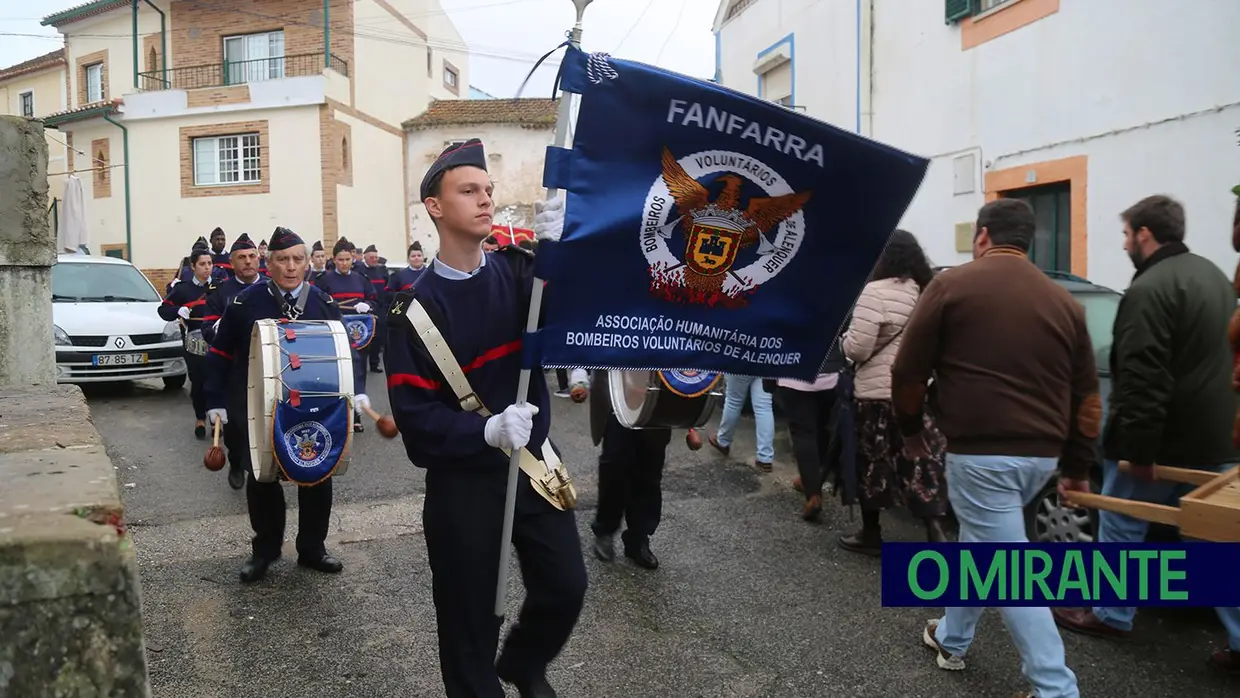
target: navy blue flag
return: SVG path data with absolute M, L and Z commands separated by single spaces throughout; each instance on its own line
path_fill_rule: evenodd
M 784 107 L 705 82 L 645 65 L 570 49 L 562 65 L 562 90 L 582 96 L 572 150 L 549 147 L 543 184 L 567 191 L 565 227 L 561 242 L 540 244 L 536 273 L 548 281 L 546 313 L 538 350 L 541 366 L 628 369 L 696 369 L 772 378 L 813 379 L 888 239 L 919 187 L 929 161 L 849 133 Z
M 376 333 L 376 316 L 369 314 L 347 314 L 341 317 L 352 348 L 359 351 L 369 346 Z

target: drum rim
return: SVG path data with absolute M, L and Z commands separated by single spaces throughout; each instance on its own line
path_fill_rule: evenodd
M 637 428 L 644 427 L 649 420 L 655 404 L 649 395 L 659 392 L 654 371 L 629 370 L 609 370 L 607 375 L 608 381 L 608 395 L 613 412 L 620 423 L 627 428 Z M 635 411 L 630 408 L 625 397 L 624 374 L 646 373 L 646 392 L 640 409 Z

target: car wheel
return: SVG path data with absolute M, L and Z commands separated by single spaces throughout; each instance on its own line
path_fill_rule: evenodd
M 1062 501 L 1057 489 L 1057 479 L 1053 478 L 1025 509 L 1027 534 L 1030 541 L 1038 543 L 1087 543 L 1095 541 L 1097 530 L 1097 513 L 1093 510 L 1083 510 L 1068 506 Z
M 183 388 L 187 379 L 186 375 L 182 374 L 183 375 L 166 377 L 162 378 L 166 390 L 179 390 Z

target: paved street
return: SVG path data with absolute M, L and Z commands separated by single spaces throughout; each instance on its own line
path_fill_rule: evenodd
M 820 527 L 801 522 L 786 431 L 781 425 L 774 474 L 761 475 L 743 463 L 724 460 L 709 448 L 688 452 L 680 432 L 669 447 L 663 524 L 653 543 L 663 568 L 651 574 L 622 560 L 604 566 L 586 551 L 596 491 L 596 451 L 588 441 L 587 406 L 555 399 L 553 431 L 582 494 L 579 522 L 591 585 L 581 623 L 549 677 L 564 698 L 722 698 L 828 696 L 1006 696 L 1025 688 L 1017 655 L 995 611 L 985 615 L 965 673 L 940 672 L 919 638 L 928 610 L 880 607 L 879 561 L 843 552 L 834 537 L 852 527 L 846 511 L 832 505 Z M 224 472 L 210 474 L 200 464 L 205 445 L 193 438 L 188 392 L 168 393 L 143 385 L 87 389 L 93 416 L 114 458 L 140 560 L 151 677 L 157 698 L 429 697 L 442 695 L 425 546 L 420 534 L 423 475 L 409 464 L 398 441 L 383 441 L 372 426 L 357 440 L 351 470 L 337 481 L 330 550 L 347 566 L 342 575 L 326 576 L 296 568 L 291 546 L 297 517 L 291 513 L 286 557 L 261 584 L 243 588 L 235 577 L 250 548 L 243 493 L 228 489 Z M 1066 636 L 1070 666 L 1079 674 L 1083 695 L 1238 695 L 1240 682 L 1210 675 L 1204 660 L 1225 638 L 1212 611 L 1142 612 L 1136 636 L 1123 644 Z M 885 518 L 887 539 L 918 540 L 921 530 L 905 518 Z M 752 426 L 747 421 L 733 450 L 735 458 L 752 457 Z M 383 389 L 370 390 L 377 410 L 387 406 Z M 511 607 L 522 598 L 515 571 Z

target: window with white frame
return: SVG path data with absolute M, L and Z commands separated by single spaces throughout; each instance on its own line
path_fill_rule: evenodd
M 980 11 L 984 12 L 1013 1 L 1015 0 L 980 0 Z
M 195 186 L 249 184 L 261 182 L 261 144 L 257 133 L 236 135 L 193 138 L 194 174 Z
M 284 31 L 277 31 L 246 35 L 224 37 L 224 59 L 226 66 L 226 84 L 237 84 L 283 78 L 285 73 L 284 42 Z
M 19 95 L 20 109 L 20 113 L 23 117 L 32 118 L 34 117 L 34 96 L 32 91 L 24 92 Z
M 103 63 L 98 63 L 85 67 L 86 89 L 86 98 L 87 102 L 96 102 L 104 100 L 103 89 Z
M 446 85 L 454 88 L 458 86 L 458 75 L 456 71 L 450 67 L 444 66 L 444 81 Z

